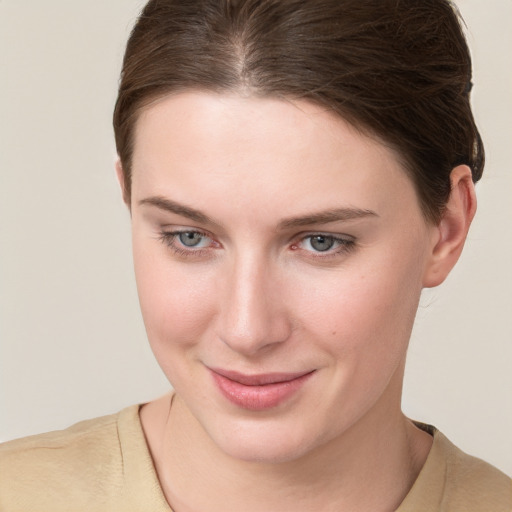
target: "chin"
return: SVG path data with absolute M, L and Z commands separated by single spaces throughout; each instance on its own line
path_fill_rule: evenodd
M 272 420 L 266 424 L 256 421 L 253 425 L 243 424 L 234 424 L 227 428 L 223 427 L 219 433 L 210 432 L 210 436 L 220 450 L 230 457 L 246 462 L 276 464 L 289 462 L 302 458 L 316 446 L 321 444 L 320 440 L 314 439 L 316 436 L 297 430 L 298 425 L 293 426 L 277 425 Z

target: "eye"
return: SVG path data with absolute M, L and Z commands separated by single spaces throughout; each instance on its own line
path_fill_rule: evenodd
M 197 257 L 206 255 L 210 249 L 214 249 L 220 247 L 220 244 L 214 240 L 207 234 L 203 232 L 194 230 L 178 230 L 170 232 L 162 231 L 160 234 L 159 239 L 175 253 L 181 256 Z
M 195 231 L 187 231 L 183 232 L 180 232 L 175 235 L 178 240 L 183 246 L 187 247 L 196 248 L 208 246 L 211 241 L 211 239 L 202 233 Z
M 292 245 L 292 249 L 295 250 L 300 249 L 316 257 L 324 257 L 335 256 L 341 253 L 347 252 L 355 247 L 355 240 L 351 238 L 347 237 L 346 238 L 338 236 L 326 234 L 317 233 L 302 237 L 298 242 Z
M 328 251 L 334 246 L 336 241 L 333 236 L 321 235 L 315 235 L 307 238 L 308 244 L 314 250 L 320 252 Z

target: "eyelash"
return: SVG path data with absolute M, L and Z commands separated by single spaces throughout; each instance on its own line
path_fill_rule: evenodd
M 356 248 L 356 244 L 355 240 L 348 238 L 344 238 L 329 234 L 316 232 L 308 234 L 301 235 L 297 242 L 291 243 L 291 250 L 295 251 L 300 249 L 299 245 L 316 237 L 324 237 L 329 239 L 335 244 L 339 244 L 338 247 L 324 251 L 314 251 L 304 250 L 308 253 L 308 257 L 326 260 L 330 258 L 334 258 L 342 254 L 346 254 L 352 251 Z M 178 230 L 170 232 L 161 231 L 159 240 L 168 247 L 176 254 L 180 256 L 191 257 L 200 257 L 205 256 L 211 247 L 194 248 L 194 247 L 187 248 L 183 245 L 178 246 L 175 242 L 178 236 L 184 234 L 196 234 L 202 237 L 210 239 L 217 247 L 221 247 L 219 243 L 214 241 L 207 233 L 197 230 Z
M 333 242 L 333 244 L 338 244 L 338 247 L 330 248 L 325 251 L 312 251 L 306 250 L 308 257 L 326 260 L 330 258 L 335 258 L 343 254 L 347 254 L 356 248 L 356 243 L 354 239 L 340 237 L 330 234 L 316 232 L 304 235 L 301 236 L 300 240 L 291 246 L 292 250 L 301 250 L 298 246 L 308 240 L 310 240 L 310 245 L 312 239 L 316 237 L 323 237 Z
M 177 237 L 182 234 L 196 234 L 202 237 L 212 239 L 207 233 L 197 230 L 178 230 L 170 232 L 163 231 L 160 233 L 159 240 L 172 250 L 177 255 L 188 257 L 199 257 L 205 255 L 209 248 L 210 247 L 198 248 L 192 248 L 187 249 L 184 245 L 178 246 L 174 243 Z

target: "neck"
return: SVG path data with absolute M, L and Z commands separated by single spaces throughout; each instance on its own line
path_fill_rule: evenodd
M 157 471 L 165 496 L 176 512 L 242 510 L 249 512 L 273 510 L 293 510 L 297 512 L 315 510 L 391 511 L 397 508 L 411 487 L 426 459 L 432 440 L 429 435 L 417 429 L 400 411 L 400 400 L 384 397 L 369 412 L 341 435 L 297 460 L 280 463 L 249 462 L 232 458 L 218 448 L 179 397 L 175 397 L 170 413 L 168 404 L 161 403 L 160 420 L 152 423 L 162 426 L 158 432 L 153 428 L 153 436 L 148 435 L 150 428 L 145 428 Z M 396 390 L 390 390 L 389 397 L 397 397 Z

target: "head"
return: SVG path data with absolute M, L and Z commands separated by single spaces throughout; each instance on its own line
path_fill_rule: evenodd
M 438 222 L 449 195 L 451 170 L 462 163 L 470 167 L 474 182 L 479 180 L 483 172 L 484 150 L 470 108 L 471 60 L 455 7 L 447 0 L 406 1 L 388 0 L 274 0 L 215 0 L 177 1 L 150 1 L 142 12 L 127 45 L 114 120 L 117 147 L 125 177 L 125 193 L 130 198 L 135 125 L 141 112 L 150 103 L 166 95 L 192 89 L 216 92 L 234 92 L 249 96 L 307 100 L 331 111 L 364 133 L 376 137 L 395 151 L 414 184 L 425 217 L 432 222 Z
M 484 157 L 469 106 L 470 61 L 457 18 L 450 5 L 442 0 L 420 2 L 347 0 L 199 1 L 149 1 L 128 42 L 114 120 L 120 163 L 118 170 L 126 202 L 131 207 L 136 277 L 148 336 L 159 363 L 197 423 L 225 453 L 248 460 L 287 461 L 332 442 L 364 420 L 377 425 L 398 414 L 405 356 L 421 289 L 441 283 L 459 256 L 474 209 L 472 181 L 479 179 Z

